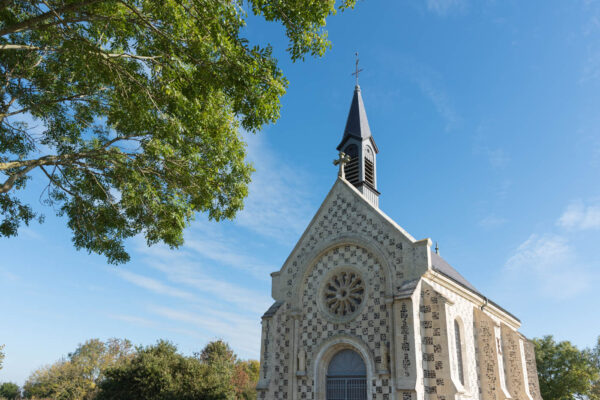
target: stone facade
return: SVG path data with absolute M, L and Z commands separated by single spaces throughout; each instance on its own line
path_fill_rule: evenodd
M 521 324 L 517 319 L 462 281 L 451 267 L 437 268 L 433 260 L 430 239 L 416 240 L 384 214 L 358 190 L 343 178 L 339 178 L 281 269 L 273 274 L 272 294 L 275 302 L 262 318 L 261 369 L 258 393 L 259 399 L 326 399 L 328 364 L 340 350 L 351 349 L 360 355 L 366 367 L 366 398 L 379 400 L 452 400 L 461 398 L 479 400 L 540 400 L 533 347 L 517 330 Z

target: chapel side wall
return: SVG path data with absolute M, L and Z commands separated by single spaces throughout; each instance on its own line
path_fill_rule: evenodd
M 496 321 L 478 307 L 474 307 L 473 311 L 475 323 L 477 344 L 477 354 L 480 372 L 479 377 L 481 392 L 481 400 L 504 400 L 505 398 L 501 385 L 498 361 L 497 342 L 495 331 Z
M 524 337 L 523 336 L 523 341 L 525 356 L 525 361 L 527 373 L 528 380 L 528 384 L 529 392 L 533 400 L 542 400 L 539 384 L 536 362 L 535 353 L 535 349 L 534 345 L 531 341 Z
M 521 352 L 520 335 L 505 324 L 501 322 L 501 338 L 504 357 L 507 388 L 512 398 L 516 400 L 531 400 L 529 396 L 528 391 L 525 386 L 525 372 L 523 368 L 523 360 Z
M 452 378 L 452 371 L 453 367 L 450 357 L 450 347 L 449 349 L 447 314 L 448 310 L 447 299 L 439 293 L 427 282 L 422 282 L 420 295 L 421 299 L 420 308 L 420 334 L 422 341 L 422 359 L 424 394 L 426 400 L 453 400 L 458 392 L 457 387 Z
M 445 309 L 446 313 L 447 339 L 447 347 L 449 350 L 451 367 L 452 380 L 454 384 L 458 389 L 458 395 L 474 399 L 480 399 L 480 394 L 477 365 L 475 336 L 474 327 L 473 303 L 458 294 L 435 282 L 429 279 L 424 278 L 423 280 L 447 300 Z M 459 319 L 462 332 L 462 339 L 464 343 L 463 362 L 465 385 L 461 385 L 456 368 L 457 363 L 456 356 L 454 329 L 454 320 Z

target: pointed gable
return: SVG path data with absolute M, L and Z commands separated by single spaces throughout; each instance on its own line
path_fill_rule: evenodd
M 277 300 L 290 300 L 298 296 L 303 279 L 319 255 L 332 247 L 353 244 L 368 249 L 380 262 L 386 272 L 387 295 L 398 291 L 399 287 L 409 281 L 417 280 L 429 269 L 429 247 L 431 243 L 428 239 L 417 241 L 409 234 L 378 209 L 371 205 L 356 188 L 343 179 L 338 179 L 282 267 L 280 271 L 273 273 L 273 297 Z

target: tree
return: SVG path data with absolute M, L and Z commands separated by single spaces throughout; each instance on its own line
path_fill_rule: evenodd
M 64 400 L 94 399 L 98 390 L 98 385 L 104 378 L 105 369 L 124 362 L 132 356 L 133 349 L 131 344 L 128 340 L 110 339 L 105 343 L 97 339 L 91 339 L 82 344 L 72 353 L 52 365 L 40 368 L 29 377 L 24 386 L 25 397 L 42 398 L 48 398 Z
M 10 382 L 6 382 L 1 385 L 0 386 L 0 398 L 4 398 L 8 400 L 14 400 L 19 398 L 20 394 L 20 389 L 18 385 L 14 383 Z
M 208 364 L 212 364 L 223 363 L 227 365 L 232 365 L 236 362 L 237 358 L 234 352 L 226 342 L 221 339 L 219 339 L 208 343 L 199 354 L 196 354 L 196 357 L 200 359 L 204 363 Z
M 2 369 L 5 356 L 4 351 L 4 349 L 5 345 L 0 345 L 0 369 Z
M 589 398 L 591 400 L 600 400 L 600 335 L 597 339 L 596 346 L 592 348 L 589 352 L 589 356 L 591 360 L 593 367 L 597 370 L 597 375 L 596 379 L 592 383 L 592 387 L 590 391 Z
M 237 399 L 250 400 L 255 400 L 257 397 L 255 389 L 259 379 L 260 365 L 258 361 L 254 360 L 250 360 L 246 361 L 239 361 L 235 364 L 233 378 L 233 384 Z
M 43 192 L 45 201 L 67 219 L 76 248 L 105 255 L 111 264 L 129 261 L 123 240 L 142 233 L 150 246 L 161 241 L 174 248 L 183 243 L 183 230 L 197 212 L 207 212 L 210 219 L 232 218 L 242 207 L 252 168 L 245 160 L 245 146 L 238 128 L 253 132 L 277 120 L 287 83 L 269 46 L 251 45 L 243 34 L 248 12 L 282 24 L 289 41 L 288 50 L 293 61 L 323 54 L 329 45 L 324 27 L 328 16 L 354 5 L 356 0 L 345 0 L 336 8 L 335 0 L 280 1 L 276 0 L 223 1 L 191 0 L 0 0 L 0 73 L 4 78 L 0 87 L 0 171 L 5 181 L 0 183 L 0 236 L 15 236 L 20 226 L 42 217 L 18 195 L 31 178 L 48 185 Z
M 595 368 L 587 351 L 580 351 L 568 341 L 556 343 L 552 336 L 546 336 L 540 339 L 534 339 L 536 358 L 541 395 L 544 400 L 555 400 L 586 399 L 590 397 L 593 382 L 599 380 L 599 370 Z
M 118 399 L 139 400 L 221 400 L 234 398 L 234 392 L 231 382 L 231 369 L 223 368 L 223 362 L 211 363 L 206 363 L 195 357 L 187 357 L 178 353 L 176 346 L 166 341 L 159 341 L 156 345 L 138 349 L 136 355 L 125 363 L 114 367 L 107 370 L 105 379 L 101 384 L 97 400 L 114 400 Z

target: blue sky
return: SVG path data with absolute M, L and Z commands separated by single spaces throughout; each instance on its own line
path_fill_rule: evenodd
M 252 41 L 271 44 L 291 85 L 283 100 L 281 119 L 257 135 L 247 135 L 249 154 L 257 168 L 245 209 L 235 221 L 215 224 L 200 215 L 186 233 L 186 245 L 175 252 L 159 246 L 147 248 L 141 239 L 127 243 L 134 259 L 124 266 L 108 266 L 101 257 L 73 250 L 65 223 L 46 208 L 47 222 L 21 230 L 19 238 L 0 240 L 0 303 L 3 309 L 0 342 L 6 344 L 6 361 L 0 379 L 22 383 L 33 369 L 58 359 L 89 338 L 127 337 L 137 344 L 151 344 L 161 337 L 174 341 L 185 354 L 201 349 L 207 341 L 220 337 L 228 341 L 242 358 L 258 358 L 261 313 L 270 305 L 270 271 L 278 270 L 335 180 L 337 170 L 332 164 L 343 130 L 353 90 L 354 51 L 359 51 L 362 69 L 360 82 L 371 128 L 379 148 L 378 169 L 380 208 L 418 239 L 428 237 L 439 242 L 442 255 L 481 291 L 523 320 L 522 332 L 531 338 L 549 333 L 583 347 L 592 345 L 600 333 L 599 258 L 597 252 L 600 232 L 600 1 L 586 0 L 531 2 L 507 0 L 417 0 L 395 1 L 367 0 L 327 21 L 333 48 L 323 58 L 291 63 L 287 57 L 281 27 L 251 18 L 247 30 Z M 32 185 L 26 196 L 37 206 L 42 186 Z

